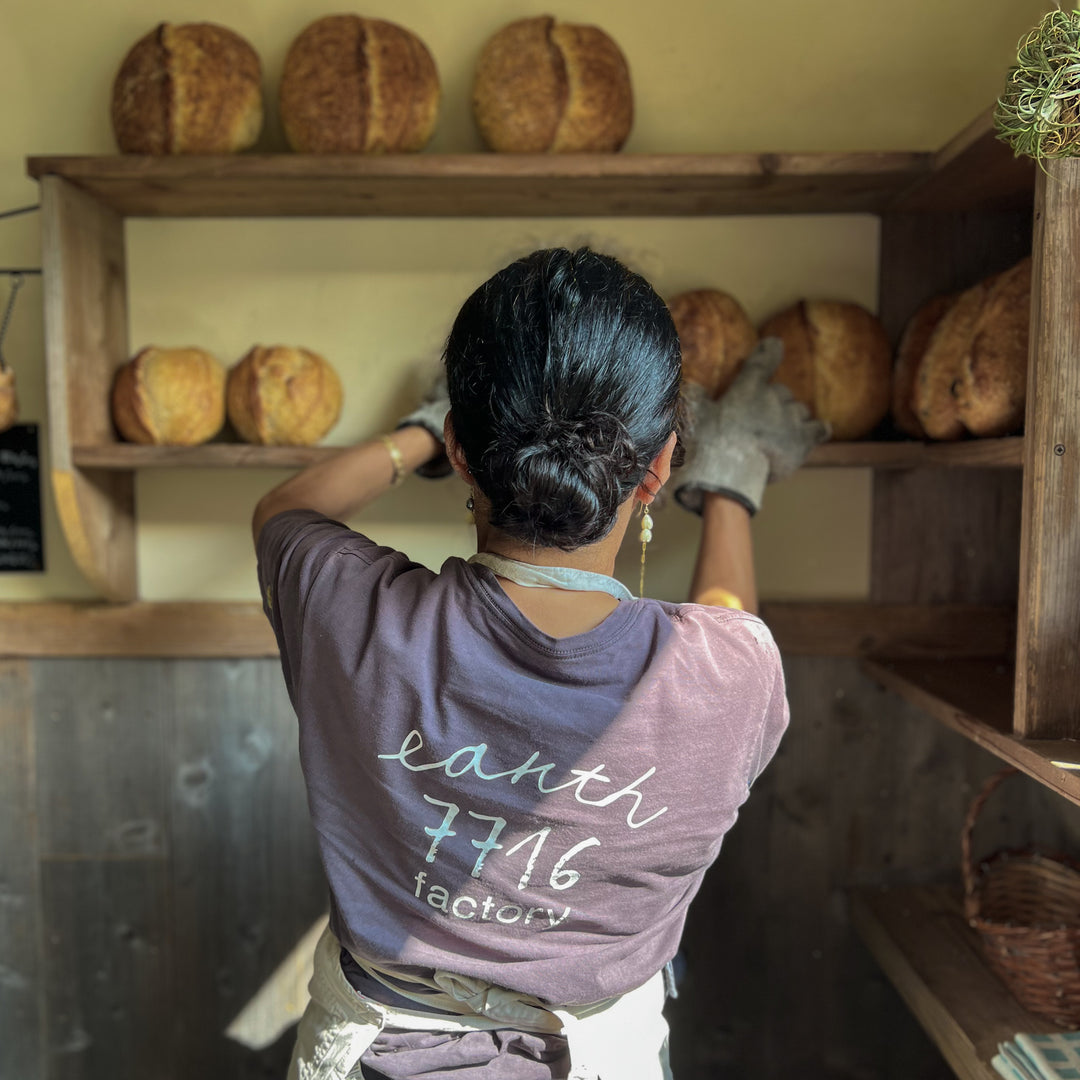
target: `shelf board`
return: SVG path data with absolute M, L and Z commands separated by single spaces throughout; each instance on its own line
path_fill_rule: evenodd
M 58 656 L 226 657 L 277 656 L 277 644 L 258 602 L 184 601 L 116 603 L 112 602 L 0 602 L 0 658 Z M 1014 610 L 978 605 L 885 605 L 854 602 L 774 601 L 762 604 L 762 615 L 785 656 L 862 656 L 882 652 L 903 656 L 985 655 L 1007 649 L 1016 622 Z
M 861 664 L 869 676 L 956 731 L 1076 804 L 1080 805 L 1080 740 L 1030 740 L 1017 738 L 1012 731 L 1014 691 L 1014 673 L 1010 663 L 995 659 L 955 658 L 946 660 L 924 659 L 902 660 L 864 660 Z
M 59 176 L 82 189 L 123 216 L 151 217 L 406 216 L 666 216 L 744 214 L 880 212 L 927 173 L 933 156 L 924 152 L 865 153 L 512 155 L 488 153 L 349 156 L 299 154 L 153 157 L 131 155 L 30 157 L 26 166 L 31 177 Z
M 103 446 L 83 446 L 73 448 L 73 463 L 80 468 L 116 470 L 181 467 L 187 468 L 246 467 L 273 468 L 300 468 L 331 456 L 342 448 L 327 446 L 305 447 L 261 446 L 236 443 L 211 443 L 193 447 L 166 447 L 116 443 Z M 808 467 L 862 467 L 883 468 L 938 467 L 1020 467 L 1023 462 L 1023 438 L 1019 436 L 949 443 L 896 442 L 835 442 L 816 448 L 807 463 Z
M 852 894 L 852 922 L 873 956 L 961 1080 L 1001 1080 L 990 1064 L 999 1044 L 1012 1038 L 1019 1032 L 1041 1033 L 1059 1031 L 1052 1023 L 1026 1012 L 983 962 L 980 941 L 964 919 L 959 890 L 949 886 L 923 886 L 884 891 L 861 890 Z

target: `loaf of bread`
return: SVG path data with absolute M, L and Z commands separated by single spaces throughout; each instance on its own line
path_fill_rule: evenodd
M 788 387 L 796 399 L 806 404 L 814 416 L 830 424 L 834 440 L 854 440 L 869 434 L 888 411 L 891 391 L 891 354 L 886 333 L 876 317 L 857 304 L 839 301 L 802 301 L 775 315 L 759 328 L 760 337 L 779 337 L 784 344 L 784 358 L 773 380 Z
M 912 407 L 926 436 L 940 440 L 960 439 L 967 433 L 983 436 L 1005 435 L 1022 427 L 1025 406 L 1030 312 L 1031 262 L 1026 258 L 1007 271 L 987 279 L 966 290 L 949 305 L 932 332 L 917 366 L 912 392 Z
M 126 55 L 113 82 L 111 117 L 116 141 L 122 153 L 163 155 L 170 154 L 222 154 L 244 150 L 255 143 L 263 123 L 260 59 L 248 42 L 229 29 L 210 23 L 172 25 L 164 22 L 139 40 Z
M 307 349 L 282 346 L 255 346 L 229 371 L 226 394 L 228 418 L 241 439 L 254 444 L 306 446 L 318 443 L 336 423 L 340 414 L 343 396 L 341 383 L 335 371 L 323 357 Z
M 616 43 L 602 30 L 593 26 L 559 23 L 549 15 L 517 20 L 497 32 L 484 46 L 476 69 L 473 88 L 473 111 L 482 139 L 491 150 L 524 153 L 561 152 L 612 152 L 620 149 L 629 135 L 633 119 L 633 99 L 628 66 Z
M 1027 258 L 990 281 L 988 293 L 976 324 L 971 347 L 966 357 L 955 392 L 960 420 L 971 434 L 978 436 L 1002 436 L 1018 430 L 1023 426 L 1026 400 L 1031 294 L 1031 259 Z
M 679 336 L 682 358 L 683 379 L 703 386 L 710 397 L 716 399 L 727 390 L 743 362 L 753 349 L 758 339 L 757 331 L 736 299 L 720 290 L 702 289 L 683 293 L 673 298 L 668 305 Z
M 423 42 L 412 32 L 389 21 L 345 14 L 322 17 L 308 26 L 293 42 L 286 57 L 280 88 L 280 110 L 286 137 L 293 150 L 303 153 L 369 153 L 418 151 L 425 146 L 435 130 L 440 96 L 439 78 L 434 60 Z
M 956 298 L 955 294 L 945 294 L 934 297 L 920 308 L 908 322 L 899 344 L 893 374 L 892 399 L 892 411 L 894 423 L 900 431 L 917 438 L 923 438 L 925 433 L 914 408 L 915 382 L 919 366 L 935 330 Z
M 113 420 L 121 436 L 131 442 L 154 445 L 192 446 L 207 442 L 221 430 L 225 416 L 225 370 L 215 357 L 199 348 L 160 348 L 151 346 L 143 349 L 118 371 L 113 384 L 112 403 Z
M 8 367 L 0 370 L 0 432 L 5 431 L 18 421 L 18 401 L 16 392 L 14 371 Z

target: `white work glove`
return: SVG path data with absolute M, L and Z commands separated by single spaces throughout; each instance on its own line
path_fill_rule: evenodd
M 791 475 L 805 460 L 810 451 L 829 437 L 829 425 L 811 418 L 808 408 L 795 400 L 787 387 L 769 382 L 782 360 L 783 348 L 779 338 L 764 338 L 750 355 L 729 389 L 718 401 L 711 401 L 699 385 L 686 384 L 683 391 L 689 414 L 685 443 L 688 451 L 686 462 L 674 478 L 675 497 L 685 509 L 701 514 L 704 492 L 718 492 L 743 504 L 752 515 L 760 508 L 766 483 Z
M 447 476 L 453 471 L 445 451 L 444 442 L 444 421 L 450 408 L 445 371 L 441 372 L 434 381 L 418 407 L 411 413 L 401 418 L 395 426 L 395 430 L 408 426 L 421 426 L 434 436 L 440 446 L 439 452 L 431 459 L 416 469 L 416 474 L 426 478 L 439 478 Z

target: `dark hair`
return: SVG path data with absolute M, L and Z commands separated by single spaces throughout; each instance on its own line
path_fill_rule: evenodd
M 619 507 L 643 479 L 653 459 L 679 424 L 680 354 L 677 334 L 667 306 L 646 281 L 613 258 L 587 250 L 540 250 L 505 267 L 477 289 L 464 304 L 450 332 L 445 356 L 454 431 L 475 481 L 491 504 L 490 524 L 527 543 L 573 550 L 601 539 L 613 527 Z

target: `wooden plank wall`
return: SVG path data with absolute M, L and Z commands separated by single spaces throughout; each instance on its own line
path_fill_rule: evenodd
M 67 1080 L 283 1077 L 291 1047 L 288 1037 L 261 1054 L 247 1051 L 223 1038 L 224 1028 L 326 905 L 325 884 L 312 840 L 297 761 L 295 725 L 276 661 L 77 660 L 12 661 L 0 668 L 0 831 L 4 853 L 0 875 L 0 1077 Z
M 0 1076 L 32 1080 L 242 1080 L 284 1076 L 292 1033 L 264 1052 L 250 1052 L 223 1038 L 225 1026 L 325 907 L 324 886 L 309 827 L 296 756 L 295 725 L 275 660 L 72 660 L 9 661 L 0 670 Z M 687 970 L 681 999 L 670 1005 L 678 1080 L 712 1080 L 719 1075 L 906 1078 L 944 1078 L 949 1072 L 851 932 L 846 886 L 956 877 L 959 825 L 974 782 L 994 769 L 997 761 L 869 682 L 851 659 L 792 658 L 787 665 L 794 720 L 779 756 L 759 782 L 692 910 L 684 942 Z M 977 839 L 987 850 L 1028 836 L 1080 848 L 1079 810 L 1024 778 L 1004 792 Z

